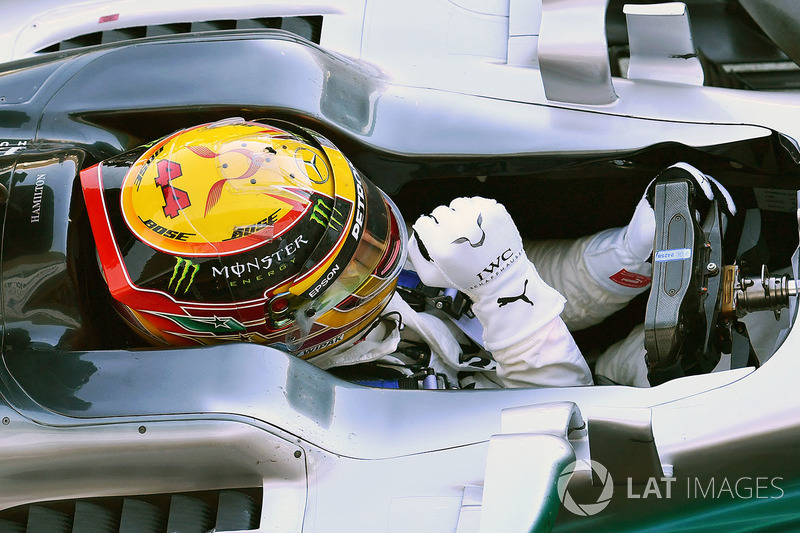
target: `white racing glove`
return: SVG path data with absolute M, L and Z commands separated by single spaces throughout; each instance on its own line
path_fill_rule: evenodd
M 483 338 L 486 349 L 490 351 L 501 350 L 529 337 L 557 317 L 562 311 L 565 300 L 557 291 L 546 284 L 524 253 L 520 234 L 505 207 L 493 200 L 476 197 L 455 199 L 449 205 L 436 208 L 430 216 L 421 216 L 413 226 L 414 231 L 409 244 L 409 255 L 420 278 L 425 284 L 435 287 L 452 287 L 464 292 L 473 302 L 473 311 L 483 326 Z
M 652 253 L 655 236 L 655 214 L 648 198 L 654 179 L 647 187 L 643 196 L 636 206 L 632 219 L 626 227 L 609 229 L 599 233 L 592 237 L 586 247 L 584 254 L 584 261 L 593 279 L 605 290 L 611 293 L 633 297 L 649 287 L 653 267 L 647 262 Z M 669 173 L 676 176 L 682 176 L 692 180 L 708 201 L 718 198 L 722 208 L 732 215 L 736 213 L 736 207 L 728 191 L 715 179 L 704 174 L 690 164 L 681 162 L 667 168 L 660 176 Z

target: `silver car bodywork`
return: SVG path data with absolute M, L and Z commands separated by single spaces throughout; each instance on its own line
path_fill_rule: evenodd
M 261 487 L 257 531 L 511 531 L 610 528 L 618 531 L 654 527 L 694 528 L 730 522 L 745 530 L 768 519 L 792 524 L 800 480 L 797 378 L 800 373 L 800 333 L 789 330 L 795 308 L 778 322 L 765 321 L 764 366 L 726 370 L 675 380 L 649 390 L 620 387 L 470 391 L 409 391 L 377 390 L 348 383 L 272 349 L 249 345 L 230 345 L 192 350 L 68 353 L 59 366 L 37 353 L 1 367 L 0 507 L 10 509 L 42 502 Z M 692 62 L 661 68 L 686 52 L 688 20 L 678 7 L 630 10 L 641 36 L 670 16 L 675 41 L 631 53 L 631 78 L 611 77 L 602 21 L 606 2 L 548 0 L 530 5 L 512 0 L 510 7 L 503 2 L 346 2 L 336 6 L 270 7 L 276 15 L 323 15 L 320 48 L 290 39 L 259 42 L 275 73 L 306 65 L 313 93 L 292 95 L 290 82 L 272 80 L 276 108 L 295 108 L 365 144 L 413 157 L 483 154 L 579 157 L 626 155 L 664 142 L 697 149 L 755 139 L 774 140 L 799 164 L 800 95 L 733 90 L 699 85 Z M 558 486 L 566 467 L 578 461 L 568 489 L 574 500 L 608 505 L 583 517 L 561 506 L 566 494 Z M 761 477 L 772 488 L 749 498 L 717 489 L 745 478 L 758 490 Z M 113 71 L 121 55 L 93 55 L 87 73 Z M 595 493 L 608 485 L 592 469 L 593 460 L 613 475 L 614 496 L 605 501 Z M 95 91 L 110 91 L 122 110 L 127 95 L 116 87 L 84 87 L 87 108 Z M 65 389 L 50 390 L 46 385 L 64 375 L 81 377 Z M 774 193 L 795 208 L 798 195 L 783 183 Z M 48 109 L 78 112 L 74 101 L 53 99 Z M 177 93 L 163 92 L 161 106 L 178 105 Z M 40 125 L 41 137 L 60 115 L 53 114 Z M 156 57 L 167 41 L 146 41 Z M 91 77 L 85 73 L 62 82 L 80 84 Z M 325 99 L 345 87 L 351 98 Z M 332 83 L 347 78 L 357 80 L 352 86 Z M 752 163 L 730 159 L 732 169 Z M 103 140 L 116 149 L 113 134 Z M 798 228 L 783 231 L 796 239 Z

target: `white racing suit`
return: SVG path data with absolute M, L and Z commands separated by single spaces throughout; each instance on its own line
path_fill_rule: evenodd
M 572 241 L 524 241 L 524 252 L 536 266 L 543 280 L 565 297 L 563 311 L 533 335 L 504 348 L 492 351 L 491 358 L 502 364 L 486 363 L 488 354 L 482 353 L 465 358 L 462 352 L 471 326 L 479 328 L 472 337 L 479 337 L 481 332 L 476 320 L 460 327 L 448 316 L 433 309 L 417 313 L 397 293 L 393 296 L 378 324 L 358 343 L 316 356 L 311 362 L 324 369 L 380 360 L 390 364 L 403 362 L 394 354 L 402 338 L 426 343 L 432 351 L 431 367 L 447 376 L 451 384 L 482 387 L 542 387 L 591 385 L 593 380 L 584 359 L 567 330 L 576 331 L 596 324 L 622 308 L 634 297 L 649 287 L 650 265 L 643 261 L 621 259 L 615 249 L 624 239 L 626 228 L 617 228 Z M 637 327 L 625 340 L 607 349 L 597 363 L 596 373 L 616 383 L 647 387 L 643 330 Z M 603 265 L 606 272 L 598 272 L 597 264 Z M 612 270 L 612 276 L 604 276 Z
M 429 215 L 420 217 L 414 225 L 408 253 L 420 278 L 427 286 L 456 288 L 469 297 L 476 320 L 459 319 L 458 323 L 437 311 L 416 312 L 395 293 L 380 322 L 358 341 L 320 355 L 311 361 L 323 368 L 380 360 L 403 362 L 395 355 L 402 338 L 427 344 L 432 351 L 430 366 L 459 385 L 518 387 L 580 386 L 593 384 L 592 373 L 570 333 L 600 323 L 649 287 L 652 270 L 649 260 L 654 244 L 655 216 L 645 192 L 627 227 L 610 229 L 573 241 L 525 242 L 505 208 L 493 200 L 478 197 L 454 199 L 449 206 L 439 206 Z M 594 370 L 598 382 L 648 387 L 643 328 L 640 324 L 624 339 L 607 349 L 599 358 Z M 733 199 L 720 183 L 686 163 L 677 163 L 663 172 L 694 182 L 697 192 L 709 200 L 719 198 L 732 216 L 736 211 Z M 486 352 L 464 354 L 467 334 Z

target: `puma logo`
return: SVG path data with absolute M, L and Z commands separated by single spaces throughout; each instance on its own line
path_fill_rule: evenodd
M 498 306 L 502 307 L 516 301 L 520 300 L 525 302 L 534 307 L 534 303 L 526 296 L 526 291 L 529 279 L 525 279 L 523 290 L 521 294 L 517 296 L 507 297 L 502 297 L 497 299 Z
M 481 237 L 476 243 L 472 243 L 467 237 L 460 237 L 454 240 L 451 244 L 460 244 L 466 242 L 473 248 L 479 247 L 483 245 L 486 237 L 485 233 L 481 226 L 482 224 L 482 214 L 479 214 L 477 220 L 477 225 L 481 232 Z

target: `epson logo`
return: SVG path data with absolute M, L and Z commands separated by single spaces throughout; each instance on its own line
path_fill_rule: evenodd
M 309 297 L 313 298 L 336 277 L 336 273 L 339 271 L 340 267 L 337 263 L 320 282 L 315 286 L 313 290 L 309 292 Z

